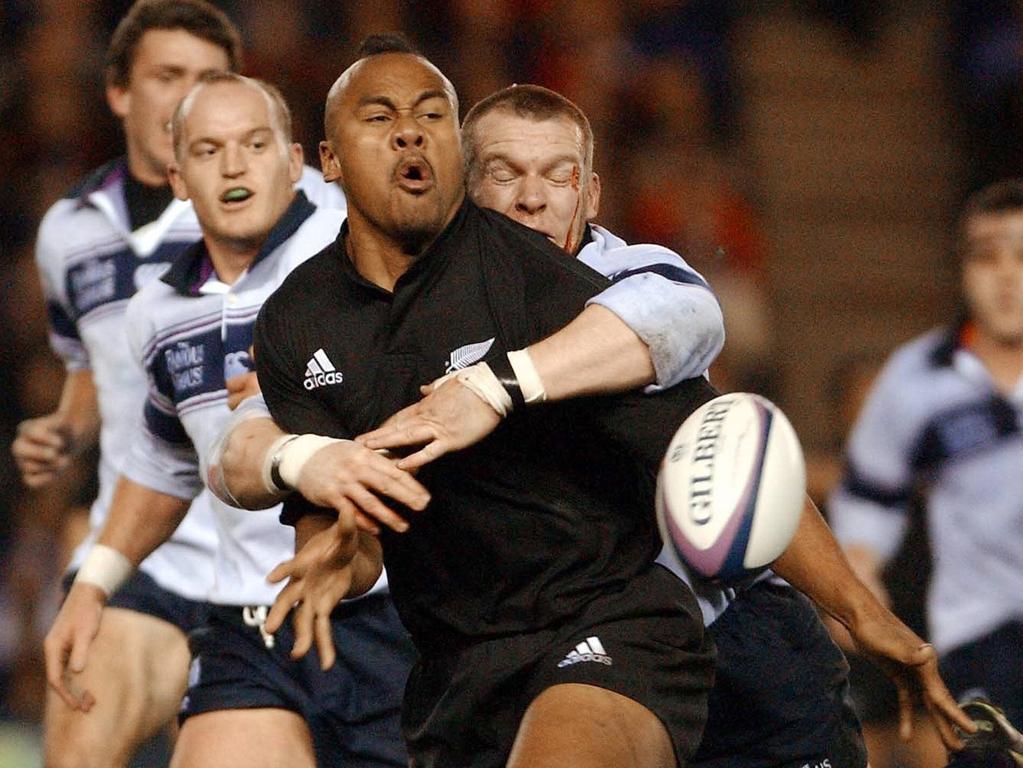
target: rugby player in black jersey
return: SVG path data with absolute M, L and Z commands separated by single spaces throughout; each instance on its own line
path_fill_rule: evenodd
M 684 584 L 653 562 L 660 545 L 652 515 L 637 501 L 634 461 L 619 438 L 615 404 L 598 407 L 585 399 L 531 410 L 497 383 L 506 410 L 517 409 L 484 443 L 431 464 L 418 477 L 431 494 L 430 508 L 407 533 L 381 532 L 395 602 L 421 653 L 405 700 L 404 730 L 414 765 L 544 765 L 671 766 L 691 755 L 702 729 L 713 656 L 705 640 L 695 601 Z M 337 242 L 302 267 L 271 298 L 257 323 L 256 349 L 261 387 L 275 419 L 288 431 L 351 438 L 378 425 L 386 416 L 419 399 L 419 384 L 443 374 L 451 351 L 469 343 L 493 341 L 487 356 L 498 367 L 507 354 L 564 326 L 607 281 L 577 264 L 541 236 L 464 200 L 455 93 L 444 76 L 418 55 L 387 52 L 363 58 L 341 76 L 328 98 L 325 176 L 340 179 L 349 197 L 349 219 Z M 357 594 L 380 569 L 378 539 L 355 531 L 353 507 L 343 510 L 340 525 L 350 525 L 349 593 Z M 285 514 L 296 522 L 298 548 L 335 519 L 294 496 L 287 500 Z M 393 462 L 356 443 L 337 443 L 349 464 L 376 465 L 384 495 Z M 702 379 L 661 401 L 675 420 L 711 394 Z M 306 376 L 307 362 L 318 353 L 339 373 L 329 382 Z M 468 407 L 480 402 L 473 391 L 449 381 Z
M 898 650 L 901 651 L 899 652 L 904 651 L 904 648 Z M 347 449 L 345 450 L 355 450 L 351 448 Z M 528 718 L 527 720 L 526 723 L 530 722 Z M 446 391 L 450 392 L 451 390 L 449 389 Z M 904 662 L 907 660 L 900 660 Z M 891 649 L 889 649 L 889 652 L 891 652 Z M 925 678 L 925 683 L 926 681 L 926 676 Z M 931 692 L 933 692 L 932 690 Z M 519 754 L 518 752 L 517 754 Z

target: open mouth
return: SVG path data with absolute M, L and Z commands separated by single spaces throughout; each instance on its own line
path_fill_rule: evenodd
M 399 187 L 406 191 L 414 193 L 421 193 L 433 186 L 433 176 L 432 169 L 428 163 L 420 157 L 408 157 L 399 162 L 395 172 L 395 177 Z
M 220 202 L 228 204 L 240 204 L 246 201 L 253 196 L 253 192 L 247 188 L 243 187 L 232 187 L 223 192 L 220 198 Z

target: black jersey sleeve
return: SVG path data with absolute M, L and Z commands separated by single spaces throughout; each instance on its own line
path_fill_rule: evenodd
M 649 471 L 656 473 L 672 438 L 685 419 L 699 407 L 720 394 L 703 376 L 683 381 L 668 389 L 649 394 L 637 392 L 606 398 L 606 407 L 597 410 L 595 417 L 602 432 L 625 452 Z
M 253 341 L 255 358 L 260 387 L 273 419 L 284 431 L 298 434 L 311 433 L 343 438 L 351 437 L 336 416 L 326 405 L 302 386 L 302 373 L 305 367 L 296 353 L 301 343 L 301 330 L 293 324 L 294 313 L 288 313 L 284 295 L 274 294 L 262 308 L 255 324 Z M 336 515 L 336 511 L 315 506 L 295 492 L 285 499 L 280 519 L 283 524 L 292 526 L 300 519 L 309 514 Z

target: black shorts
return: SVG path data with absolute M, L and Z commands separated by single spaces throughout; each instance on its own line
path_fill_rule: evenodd
M 850 697 L 857 716 L 864 725 L 870 725 L 896 721 L 899 716 L 898 692 L 895 685 L 878 666 L 857 653 L 848 653 L 847 657 L 850 665 Z
M 142 570 L 136 570 L 133 574 L 108 600 L 107 606 L 125 609 L 152 616 L 165 621 L 179 628 L 186 636 L 199 627 L 203 625 L 207 617 L 209 608 L 207 603 L 186 598 L 162 587 L 151 577 Z M 76 572 L 68 572 L 62 582 L 65 594 L 70 588 Z
M 718 649 L 717 679 L 710 697 L 708 722 L 703 741 L 691 764 L 700 768 L 863 768 L 868 762 L 858 722 L 848 699 L 848 665 L 808 600 L 790 587 L 762 582 L 742 592 L 710 629 Z
M 328 671 L 321 671 L 315 646 L 305 658 L 294 662 L 289 654 L 295 640 L 290 620 L 273 636 L 271 648 L 261 628 L 266 608 L 213 606 L 207 625 L 192 635 L 193 660 L 180 720 L 203 713 L 228 709 L 279 708 L 295 712 L 305 719 L 311 732 L 319 765 L 361 768 L 408 765 L 400 734 L 400 708 L 405 681 L 416 654 L 388 595 L 370 595 L 358 601 L 342 604 L 332 614 L 333 634 L 338 656 L 336 664 Z
M 526 709 L 546 688 L 565 683 L 587 684 L 613 690 L 644 705 L 661 719 L 670 734 L 681 765 L 686 762 L 699 741 L 706 715 L 706 697 L 713 678 L 713 647 L 702 627 L 699 610 L 689 591 L 667 570 L 657 566 L 631 583 L 626 591 L 597 598 L 583 612 L 557 628 L 476 643 L 462 649 L 421 659 L 413 670 L 406 693 L 402 725 L 413 768 L 504 767 Z

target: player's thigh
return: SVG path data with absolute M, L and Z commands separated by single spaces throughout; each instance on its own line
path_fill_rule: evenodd
M 676 762 L 669 734 L 659 719 L 650 710 L 633 700 L 612 691 L 594 686 L 578 684 L 561 684 L 545 689 L 528 707 L 518 731 L 508 764 L 509 768 L 534 768 L 572 766 L 576 768 L 671 768 Z
M 124 765 L 138 746 L 176 716 L 186 684 L 189 659 L 187 639 L 182 631 L 170 623 L 142 613 L 118 608 L 109 608 L 104 611 L 99 631 L 90 648 L 87 667 L 81 674 L 72 676 L 71 687 L 89 691 L 95 697 L 95 705 L 86 713 L 71 710 L 52 690 L 47 693 L 44 735 L 47 768 L 114 766 Z
M 316 762 L 310 733 L 304 720 L 297 714 L 289 710 L 274 708 L 228 709 L 208 712 L 189 717 L 181 727 L 170 768 L 315 768 Z

